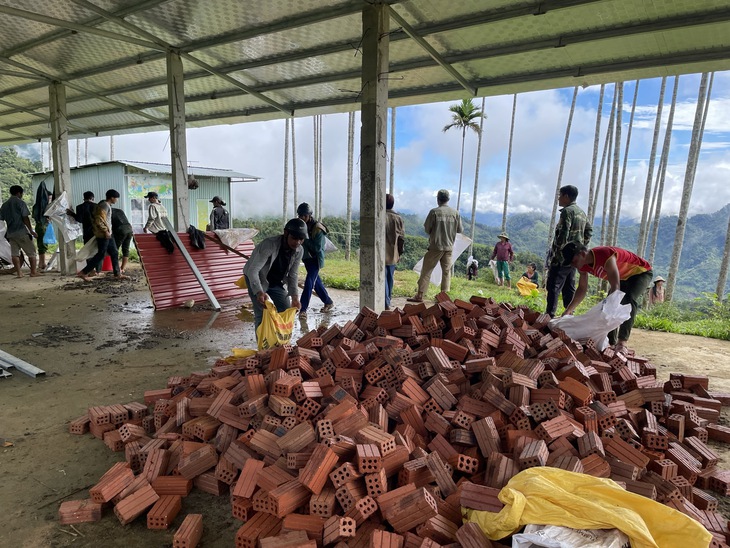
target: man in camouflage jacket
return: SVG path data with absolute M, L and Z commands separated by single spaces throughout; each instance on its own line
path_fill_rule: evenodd
M 547 297 L 546 313 L 554 318 L 557 308 L 558 296 L 562 294 L 563 304 L 566 308 L 572 300 L 575 293 L 575 275 L 576 269 L 571 266 L 563 266 L 562 250 L 565 245 L 572 242 L 587 246 L 591 238 L 593 230 L 585 212 L 576 203 L 578 189 L 574 186 L 568 185 L 560 188 L 558 202 L 561 207 L 559 220 L 556 226 L 553 240 L 546 264 L 548 271 L 546 279 Z

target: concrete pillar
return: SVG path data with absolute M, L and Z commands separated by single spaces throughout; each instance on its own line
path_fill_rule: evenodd
M 167 73 L 170 137 L 174 210 L 172 213 L 174 226 L 177 231 L 186 231 L 189 225 L 189 195 L 187 183 L 186 119 L 185 114 L 184 79 L 182 60 L 177 52 L 170 51 L 167 55 Z
M 387 115 L 388 92 L 389 14 L 387 6 L 377 0 L 372 4 L 365 3 L 362 14 L 363 28 L 362 48 L 363 56 L 362 64 L 361 135 L 360 171 L 361 179 L 360 209 L 360 306 L 367 306 L 379 312 L 384 308 L 385 222 Z
M 65 86 L 60 82 L 53 82 L 49 87 L 49 102 L 51 129 L 52 153 L 52 162 L 54 174 L 54 194 L 58 197 L 65 190 L 70 208 L 75 208 L 75 199 L 71 191 L 71 181 L 68 144 L 68 135 Z M 63 238 L 63 234 L 59 233 L 57 237 L 60 254 L 60 270 L 62 275 L 76 275 L 76 260 L 75 241 L 65 242 Z

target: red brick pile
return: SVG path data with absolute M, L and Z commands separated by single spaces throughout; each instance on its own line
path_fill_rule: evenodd
M 232 515 L 243 522 L 236 535 L 236 547 L 414 547 L 463 546 L 469 548 L 496 546 L 473 524 L 462 525 L 460 506 L 499 512 L 498 492 L 515 473 L 532 466 L 548 466 L 614 479 L 628 490 L 669 505 L 702 523 L 723 547 L 729 534 L 726 520 L 718 511 L 718 501 L 707 490 L 726 496 L 730 490 L 730 472 L 717 467 L 718 457 L 707 444 L 708 439 L 730 442 L 730 428 L 717 425 L 721 407 L 730 397 L 709 393 L 707 377 L 675 375 L 666 383 L 657 382 L 655 368 L 644 359 L 583 346 L 548 327 L 549 316 L 476 296 L 466 303 L 440 293 L 434 306 L 414 305 L 378 314 L 366 308 L 343 326 L 322 327 L 301 337 L 295 346 L 279 347 L 250 357 L 221 359 L 211 370 L 168 379 L 167 388 L 145 392 L 143 403 L 94 407 L 69 425 L 72 434 L 92 433 L 115 451 L 124 452 L 126 460 L 113 466 L 90 491 L 90 500 L 64 502 L 59 512 L 62 524 L 100 520 L 103 507 L 112 505 L 122 525 L 146 514 L 148 528 L 165 529 L 173 524 L 193 486 L 216 496 L 230 495 Z M 203 517 L 189 514 L 175 532 L 174 547 L 194 547 L 202 534 Z

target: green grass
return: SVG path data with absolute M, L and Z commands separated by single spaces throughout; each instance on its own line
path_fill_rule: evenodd
M 538 311 L 544 311 L 546 306 L 545 291 L 541 289 L 530 296 L 524 297 L 519 294 L 515 286 L 518 277 L 513 275 L 513 288 L 509 289 L 495 285 L 490 269 L 482 269 L 477 280 L 469 280 L 464 276 L 458 274 L 452 277 L 450 295 L 451 299 L 460 299 L 468 301 L 472 295 L 492 298 L 499 302 L 507 302 L 514 305 L 526 305 Z M 359 287 L 359 263 L 355 260 L 347 261 L 338 257 L 328 256 L 325 262 L 325 267 L 320 274 L 325 286 L 332 288 L 357 291 Z M 396 270 L 394 277 L 394 284 L 393 295 L 397 297 L 409 297 L 415 294 L 419 274 L 411 270 Z M 439 287 L 431 284 L 425 298 L 432 299 L 441 291 Z M 586 310 L 595 303 L 596 299 L 586 299 L 579 309 L 579 313 Z M 303 267 L 300 271 L 300 280 L 306 275 Z
M 730 340 L 730 303 L 718 301 L 714 296 L 708 294 L 694 301 L 679 303 L 665 303 L 648 310 L 641 310 L 636 318 L 635 327 L 644 329 L 699 336 L 718 339 Z M 452 277 L 450 295 L 452 299 L 468 300 L 473 295 L 493 298 L 499 302 L 507 302 L 513 305 L 526 305 L 537 311 L 544 311 L 546 304 L 546 293 L 543 289 L 528 297 L 520 296 L 516 289 L 508 289 L 495 285 L 490 269 L 481 269 L 479 279 L 471 281 L 458 274 Z M 359 264 L 357 260 L 347 261 L 336 255 L 329 255 L 326 260 L 325 268 L 320 273 L 325 286 L 332 288 L 357 291 L 359 287 Z M 393 296 L 400 297 L 409 297 L 415 294 L 418 274 L 411 270 L 395 270 Z M 604 294 L 599 290 L 597 280 L 592 279 L 589 295 L 579 307 L 576 313 L 581 314 L 603 298 Z M 431 300 L 441 290 L 438 286 L 430 285 L 426 297 Z M 300 271 L 301 280 L 306 275 L 303 267 Z M 558 314 L 562 312 L 562 307 L 558 308 Z M 513 275 L 513 284 L 517 282 Z
M 703 294 L 703 296 L 691 301 L 676 303 L 664 303 L 647 310 L 642 310 L 637 316 L 634 326 L 650 330 L 692 335 L 715 339 L 730 340 L 730 302 L 718 300 L 715 295 Z

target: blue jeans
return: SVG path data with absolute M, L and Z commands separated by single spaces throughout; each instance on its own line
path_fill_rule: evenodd
M 313 259 L 304 259 L 303 261 L 307 273 L 301 298 L 301 312 L 307 312 L 313 289 L 315 290 L 318 296 L 325 305 L 330 304 L 333 302 L 329 296 L 324 285 L 319 276 L 319 266 L 317 258 Z
M 271 286 L 265 291 L 271 298 L 278 312 L 282 312 L 291 307 L 287 289 L 282 286 Z M 250 283 L 248 277 L 245 277 L 248 290 L 248 294 L 252 301 L 254 315 L 255 333 L 262 322 L 263 311 L 265 309 L 258 303 L 257 296 L 252 292 Z
M 393 286 L 394 282 L 394 273 L 396 269 L 396 265 L 385 265 L 385 306 L 389 307 L 391 302 Z

